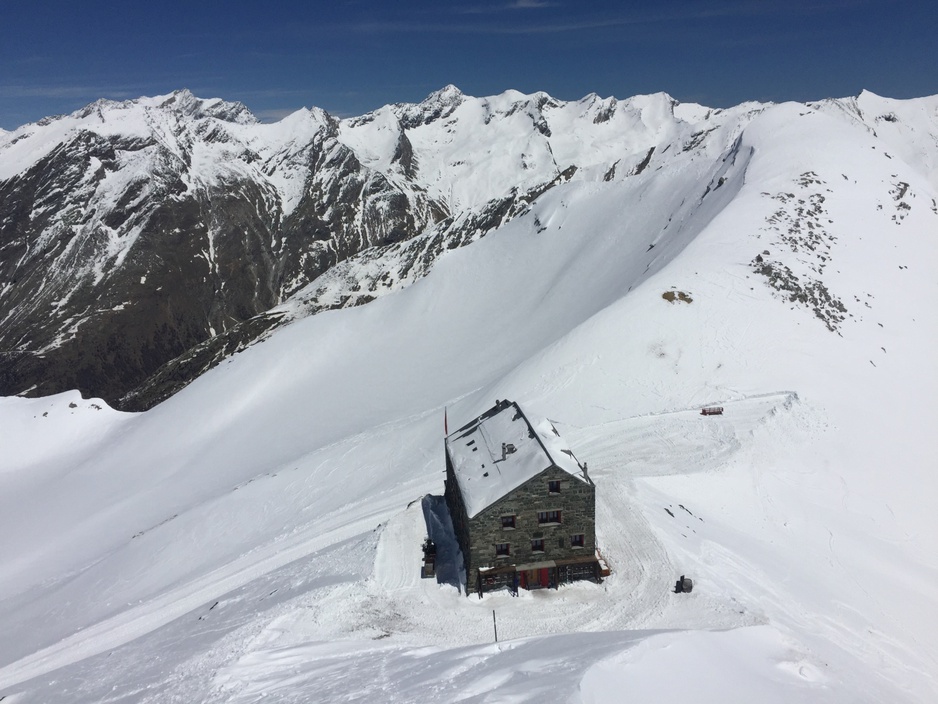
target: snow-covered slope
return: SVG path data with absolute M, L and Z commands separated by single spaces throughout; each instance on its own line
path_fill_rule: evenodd
M 144 414 L 123 414 L 71 393 L 42 399 L 6 398 L 0 406 L 3 459 L 0 493 L 0 628 L 17 636 L 0 641 L 0 694 L 15 702 L 156 701 L 454 701 L 618 701 L 626 690 L 639 702 L 691 696 L 710 701 L 930 702 L 938 696 L 937 539 L 933 514 L 937 374 L 931 358 L 938 325 L 927 304 L 938 295 L 933 145 L 937 104 L 934 98 L 847 109 L 850 102 L 747 107 L 708 135 L 696 130 L 609 175 L 558 182 L 505 224 L 467 247 L 443 251 L 426 275 L 363 306 L 302 317 L 304 291 L 285 304 L 294 321 Z M 418 579 L 420 542 L 435 520 L 442 483 L 443 407 L 455 426 L 478 415 L 497 398 L 516 399 L 557 426 L 597 483 L 597 537 L 614 574 L 601 585 L 579 584 L 554 591 L 466 599 L 453 584 Z M 468 101 L 438 99 L 441 119 L 459 119 Z M 886 110 L 908 128 L 880 136 L 879 110 Z M 394 139 L 374 140 L 373 165 L 384 165 Z M 692 595 L 668 591 L 680 573 L 695 578 Z M 451 198 L 484 198 L 483 182 Z M 723 417 L 701 417 L 700 405 L 717 403 Z M 492 608 L 497 614 L 500 644 L 491 644 Z M 640 110 L 659 104 L 654 96 L 630 101 Z M 341 128 L 348 144 L 367 124 Z

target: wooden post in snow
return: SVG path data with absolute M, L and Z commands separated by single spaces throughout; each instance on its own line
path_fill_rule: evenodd
M 495 640 L 496 644 L 498 642 L 497 631 L 497 627 L 495 610 L 493 608 L 493 624 Z

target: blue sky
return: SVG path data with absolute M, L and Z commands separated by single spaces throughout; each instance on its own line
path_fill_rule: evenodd
M 543 90 L 560 99 L 576 99 L 590 92 L 621 97 L 664 90 L 678 99 L 722 108 L 745 100 L 803 100 L 854 95 L 864 88 L 895 98 L 938 94 L 938 2 L 934 0 L 661 0 L 643 3 L 581 0 L 348 0 L 185 2 L 0 0 L 0 127 L 9 129 L 47 115 L 70 112 L 100 97 L 120 99 L 159 94 L 186 87 L 199 96 L 244 101 L 261 119 L 272 120 L 300 107 L 315 105 L 341 116 L 360 114 L 390 102 L 415 102 L 450 82 L 472 95 L 491 95 L 512 88 L 527 92 Z

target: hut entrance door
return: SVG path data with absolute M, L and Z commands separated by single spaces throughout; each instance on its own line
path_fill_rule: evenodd
M 549 568 L 543 568 L 539 569 L 525 570 L 522 585 L 529 589 L 545 588 L 549 587 Z

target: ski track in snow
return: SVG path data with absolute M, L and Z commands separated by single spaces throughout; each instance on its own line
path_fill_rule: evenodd
M 377 511 L 347 524 L 345 512 L 316 522 L 284 541 L 256 549 L 224 567 L 109 619 L 82 630 L 56 644 L 0 669 L 0 689 L 13 685 L 120 646 L 157 629 L 217 597 L 309 554 L 373 528 L 385 513 Z

